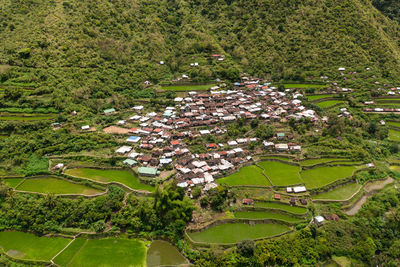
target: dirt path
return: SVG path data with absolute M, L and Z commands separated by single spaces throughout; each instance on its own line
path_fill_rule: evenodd
M 364 187 L 366 194 L 361 197 L 349 210 L 345 211 L 345 214 L 350 215 L 354 215 L 360 210 L 362 206 L 368 199 L 371 196 L 377 191 L 382 189 L 383 188 L 387 185 L 394 182 L 394 178 L 389 177 L 385 180 L 374 183 L 369 184 Z

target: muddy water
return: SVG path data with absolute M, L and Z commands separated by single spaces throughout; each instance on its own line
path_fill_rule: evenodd
M 164 266 L 177 266 L 187 264 L 188 262 L 184 256 L 178 251 L 178 249 L 172 246 L 169 242 L 158 240 L 152 242 L 148 250 L 147 255 L 147 267 Z

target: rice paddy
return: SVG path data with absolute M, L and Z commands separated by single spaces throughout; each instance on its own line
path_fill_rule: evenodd
M 320 167 L 302 171 L 301 174 L 302 180 L 304 181 L 306 188 L 310 189 L 315 188 L 319 188 L 327 185 L 339 180 L 352 176 L 354 171 L 357 169 L 353 166 L 331 166 L 329 167 Z
M 0 115 L 0 120 L 13 121 L 28 121 L 43 120 L 47 120 L 55 118 L 55 114 L 31 114 L 11 113 L 3 113 L 1 114 Z
M 329 108 L 338 104 L 344 103 L 344 101 L 334 100 L 330 100 L 326 101 L 320 102 L 315 105 L 317 105 L 322 108 Z
M 244 223 L 228 223 L 224 224 L 213 226 L 203 231 L 199 232 L 195 232 L 189 233 L 190 238 L 196 242 L 213 243 L 227 244 L 231 243 L 235 243 L 241 241 L 245 239 L 255 239 L 271 237 L 280 234 L 284 233 L 290 230 L 289 226 L 278 224 L 259 224 L 251 225 Z
M 391 141 L 398 142 L 400 142 L 400 131 L 397 131 L 393 129 L 389 129 L 389 135 L 388 139 Z
M 258 163 L 264 170 L 264 172 L 271 181 L 272 185 L 281 186 L 298 184 L 302 183 L 302 181 L 299 174 L 300 168 L 299 166 L 291 165 L 276 161 L 263 161 Z
M 311 95 L 307 96 L 307 97 L 309 101 L 313 101 L 325 98 L 331 97 L 334 96 L 329 94 L 326 94 L 322 95 Z
M 321 84 L 303 84 L 289 83 L 291 84 L 287 83 L 289 84 L 284 84 L 284 87 L 287 88 L 325 88 L 328 86 Z
M 25 179 L 23 178 L 6 178 L 8 179 L 3 179 L 3 180 L 9 187 L 14 188 Z
M 167 86 L 163 86 L 162 89 L 168 91 L 196 91 L 207 90 L 211 88 L 212 87 L 217 86 L 214 84 L 208 84 L 204 85 L 177 85 Z
M 280 220 L 291 223 L 297 223 L 303 221 L 303 220 L 298 218 L 282 214 L 272 212 L 264 211 L 235 211 L 234 214 L 235 218 L 244 219 L 273 219 Z
M 386 122 L 386 125 L 398 127 L 400 128 L 400 122 Z
M 290 213 L 297 214 L 305 214 L 307 211 L 307 209 L 302 207 L 294 206 L 273 202 L 265 202 L 257 201 L 254 203 L 254 207 L 264 208 L 269 209 L 273 209 L 282 210 Z
M 268 180 L 262 173 L 262 169 L 254 165 L 243 167 L 242 167 L 239 171 L 228 176 L 223 178 L 218 179 L 219 184 L 226 184 L 231 186 L 234 185 L 236 186 L 241 185 L 252 185 L 265 186 L 269 186 L 271 185 Z
M 307 159 L 300 162 L 300 165 L 303 166 L 312 166 L 318 164 L 333 162 L 343 162 L 348 161 L 351 159 L 341 158 L 321 158 L 317 159 Z
M 31 178 L 26 179 L 20 184 L 16 188 L 16 190 L 49 194 L 47 193 L 62 194 L 74 194 L 95 195 L 103 192 L 102 191 L 92 188 L 88 186 L 67 181 L 63 179 L 52 177 L 48 177 L 44 178 Z
M 72 176 L 77 177 L 88 179 L 104 183 L 117 182 L 125 185 L 133 189 L 142 190 L 152 192 L 156 189 L 154 187 L 140 182 L 138 177 L 133 175 L 131 172 L 124 170 L 107 170 L 103 169 L 81 168 L 77 168 L 73 169 L 67 169 L 65 173 Z
M 348 199 L 356 193 L 361 187 L 362 186 L 356 183 L 350 183 L 348 184 L 334 188 L 335 189 L 319 194 L 310 196 L 314 199 L 329 200 L 336 200 L 343 201 Z

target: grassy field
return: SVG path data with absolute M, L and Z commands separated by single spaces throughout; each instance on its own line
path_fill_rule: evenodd
M 268 180 L 262 173 L 262 169 L 254 165 L 250 165 L 252 166 L 247 166 L 242 168 L 237 172 L 233 174 L 223 178 L 218 179 L 219 184 L 226 184 L 231 186 L 234 185 L 252 185 L 269 186 L 271 185 Z
M 62 267 L 67 266 L 145 266 L 146 258 L 146 249 L 145 245 L 142 241 L 135 239 L 109 238 L 99 239 L 88 239 L 78 238 L 62 253 L 56 257 L 55 262 Z
M 273 185 L 282 186 L 286 185 L 290 185 L 302 183 L 302 181 L 299 174 L 300 168 L 299 166 L 295 166 L 283 163 L 276 161 L 263 161 L 258 163 L 264 170 L 264 172 L 268 177 L 271 181 Z
M 392 130 L 394 129 L 389 129 L 389 135 L 388 139 L 391 141 L 398 142 L 400 142 L 400 131 Z
M 286 161 L 292 161 L 292 159 L 290 158 L 275 156 L 265 156 L 260 158 L 265 159 L 276 159 Z
M 329 167 L 323 167 L 315 168 L 307 170 L 301 172 L 301 176 L 307 188 L 309 189 L 322 187 L 331 183 L 338 180 L 346 178 L 351 176 L 356 169 L 356 167 L 352 166 L 333 166 Z
M 302 166 L 312 166 L 318 164 L 331 162 L 336 161 L 336 162 L 343 161 L 348 161 L 351 159 L 341 158 L 322 158 L 318 159 L 309 159 L 301 161 L 300 164 Z
M 389 167 L 391 168 L 390 169 L 394 171 L 400 172 L 400 166 L 398 165 L 394 165 Z
M 292 223 L 297 223 L 302 221 L 304 220 L 290 216 L 277 213 L 269 212 L 265 211 L 235 211 L 234 214 L 235 218 L 246 219 L 275 219 L 284 221 Z
M 189 233 L 189 235 L 193 240 L 197 242 L 214 243 L 235 243 L 245 239 L 255 239 L 269 237 L 279 234 L 283 233 L 290 230 L 290 228 L 284 225 L 278 224 L 259 224 L 251 225 L 243 223 L 228 223 L 215 226 L 213 226 L 208 229 L 201 232 L 197 232 Z
M 80 184 L 73 183 L 65 180 L 52 177 L 42 178 L 27 179 L 15 189 L 17 190 L 33 192 L 41 193 L 68 194 L 78 194 L 93 195 L 101 193 L 102 191 Z
M 170 91 L 190 91 L 203 90 L 207 90 L 211 88 L 212 87 L 217 86 L 214 84 L 208 84 L 206 85 L 182 85 L 168 86 L 162 87 L 163 90 Z
M 387 125 L 392 126 L 399 127 L 400 129 L 400 122 L 386 122 Z
M 46 114 L 47 115 L 41 114 L 25 114 L 17 113 L 13 114 L 11 113 L 8 113 L 4 114 L 0 114 L 0 120 L 5 120 L 10 121 L 8 120 L 21 121 L 29 121 L 42 120 L 46 120 L 50 119 L 55 118 L 56 115 L 52 114 L 54 115 Z
M 333 106 L 337 104 L 344 103 L 344 101 L 333 100 L 330 100 L 326 101 L 320 102 L 315 105 L 317 105 L 322 108 L 328 108 Z
M 0 232 L 0 245 L 7 253 L 9 255 L 15 258 L 22 259 L 39 260 L 48 261 L 55 255 L 71 241 L 71 239 L 56 237 L 39 237 L 33 234 L 21 232 Z
M 67 169 L 65 173 L 72 176 L 90 179 L 96 181 L 107 183 L 112 182 L 118 182 L 123 184 L 133 189 L 144 190 L 152 192 L 156 189 L 154 187 L 143 183 L 140 183 L 138 177 L 133 176 L 131 172 L 123 170 L 106 170 L 86 168 L 76 168 L 74 169 Z
M 10 187 L 14 188 L 15 187 L 23 180 L 25 179 L 23 178 L 6 178 L 8 179 L 3 179 L 6 184 Z
M 284 87 L 287 88 L 324 88 L 328 87 L 326 85 L 318 84 L 295 84 L 289 83 L 291 84 L 284 84 Z
M 346 200 L 348 199 L 361 188 L 361 185 L 360 185 L 356 183 L 350 183 L 343 186 L 338 187 L 330 191 L 323 193 L 310 196 L 314 199 L 329 200 Z
M 307 209 L 302 207 L 292 206 L 289 205 L 272 202 L 260 202 L 256 201 L 254 204 L 254 207 L 264 208 L 273 209 L 278 209 L 292 213 L 297 214 L 305 214 L 307 211 Z
M 329 94 L 326 94 L 322 95 L 310 95 L 305 97 L 307 97 L 309 101 L 313 101 L 325 98 L 331 97 L 334 95 Z

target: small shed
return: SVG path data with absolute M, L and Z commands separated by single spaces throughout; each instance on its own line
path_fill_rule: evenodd
M 318 225 L 318 226 L 322 225 L 322 223 L 326 220 L 321 216 L 317 216 L 315 217 L 314 218 L 314 223 Z
M 245 205 L 254 205 L 254 201 L 255 200 L 246 198 L 244 199 L 243 199 L 242 203 Z
M 281 200 L 281 196 L 278 194 L 274 194 L 274 199 L 277 200 Z
M 109 115 L 114 113 L 117 111 L 113 108 L 109 108 L 111 109 L 107 109 L 102 112 L 106 115 Z

